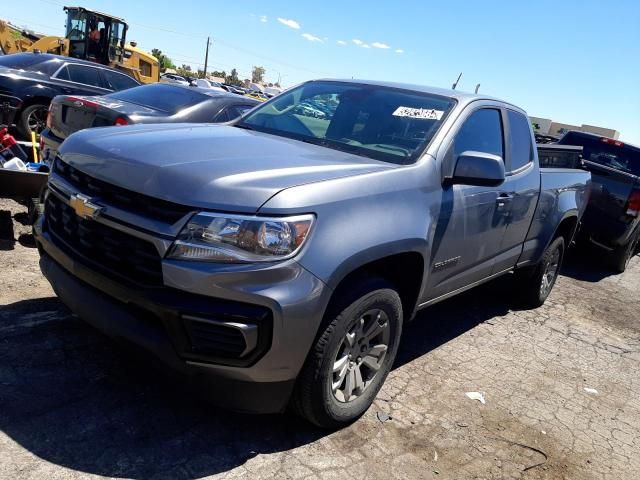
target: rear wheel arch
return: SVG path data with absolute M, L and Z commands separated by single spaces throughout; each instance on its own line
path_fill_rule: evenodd
M 577 231 L 578 225 L 578 219 L 577 215 L 569 214 L 560 222 L 554 234 L 550 239 L 549 244 L 561 235 L 565 241 L 565 248 L 568 248 L 574 237 Z
M 52 97 L 45 96 L 39 95 L 35 95 L 33 96 L 28 96 L 23 102 L 22 108 L 24 109 L 25 108 L 32 105 L 36 104 L 40 104 L 48 106 L 51 102 L 52 101 Z

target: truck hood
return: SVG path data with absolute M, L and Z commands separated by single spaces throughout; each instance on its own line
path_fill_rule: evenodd
M 87 129 L 71 135 L 61 146 L 59 153 L 63 160 L 88 175 L 124 188 L 173 202 L 206 209 L 251 213 L 255 212 L 269 199 L 283 189 L 308 183 L 367 173 L 396 167 L 395 165 L 299 141 L 225 125 L 172 124 L 168 125 L 141 125 Z

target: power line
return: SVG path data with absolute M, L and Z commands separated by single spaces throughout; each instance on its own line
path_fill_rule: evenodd
M 228 48 L 245 54 L 257 58 L 289 68 L 299 71 L 310 73 L 316 75 L 328 75 L 328 73 L 291 64 L 272 57 L 261 54 L 249 49 L 232 44 L 217 37 L 213 37 L 213 41 Z M 207 34 L 195 33 L 187 33 L 161 26 L 154 26 L 142 24 L 135 22 L 127 22 L 131 25 L 181 36 L 184 36 L 193 39 L 199 36 L 206 38 Z M 61 6 L 65 4 L 53 0 L 38 0 L 41 2 L 52 5 Z M 27 22 L 35 25 L 46 26 L 35 22 Z M 60 27 L 45 26 L 48 28 L 54 28 L 59 29 Z M 27 21 L 23 19 L 19 21 Z

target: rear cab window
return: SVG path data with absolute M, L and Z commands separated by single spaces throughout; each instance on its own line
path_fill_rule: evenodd
M 534 156 L 533 144 L 531 134 L 529 119 L 520 113 L 511 110 L 507 110 L 507 116 L 509 124 L 509 146 L 508 146 L 510 166 L 510 171 L 516 171 L 521 169 L 533 162 Z
M 190 87 L 182 87 L 158 83 L 155 84 L 144 85 L 114 93 L 108 95 L 108 97 L 161 111 L 170 114 L 176 113 L 183 108 L 211 98 Z

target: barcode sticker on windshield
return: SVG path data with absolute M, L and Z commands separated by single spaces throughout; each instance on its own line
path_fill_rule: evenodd
M 443 111 L 432 109 L 416 108 L 400 106 L 391 115 L 402 117 L 408 117 L 420 119 L 440 120 L 445 112 Z

